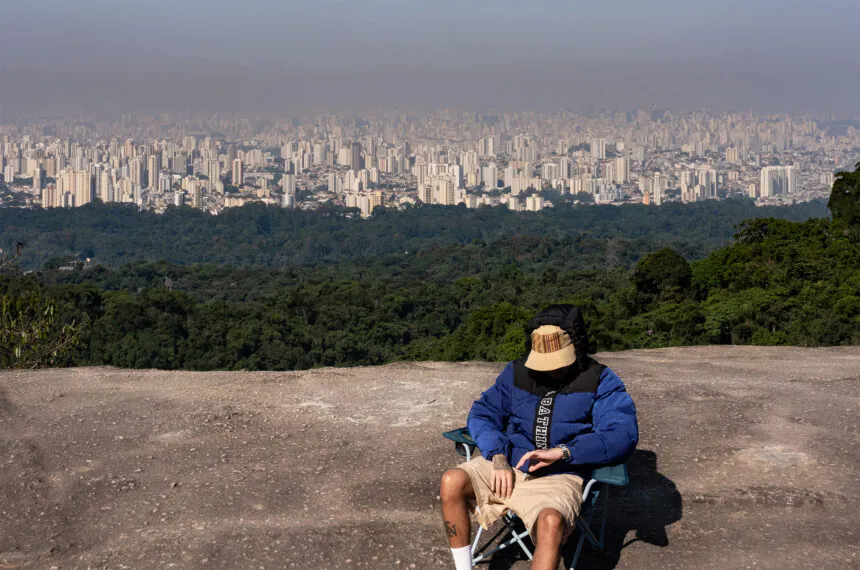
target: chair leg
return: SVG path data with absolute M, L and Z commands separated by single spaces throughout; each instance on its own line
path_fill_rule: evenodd
M 483 531 L 483 527 L 479 525 L 478 526 L 478 527 L 475 538 L 471 547 L 471 552 L 475 553 Z
M 495 550 L 482 554 L 486 550 L 501 536 L 506 533 L 510 534 L 510 529 L 504 525 L 499 531 L 488 540 L 486 542 L 481 548 L 477 548 L 478 540 L 477 536 L 472 550 L 473 558 L 473 563 L 492 554 Z
M 576 565 L 580 556 L 585 539 L 585 534 L 580 531 L 580 536 L 578 540 L 576 549 L 573 557 L 571 563 L 570 570 L 575 570 Z
M 578 515 L 576 521 L 576 526 L 579 530 L 579 536 L 576 549 L 571 563 L 570 570 L 574 570 L 582 551 L 586 538 L 593 547 L 601 551 L 603 547 L 603 538 L 598 539 L 595 535 L 591 528 L 592 521 L 597 503 L 600 499 L 600 494 L 606 492 L 606 485 L 602 485 L 593 490 L 588 500 L 583 502 L 580 512 L 587 511 L 585 516 Z M 604 501 L 604 510 L 607 504 Z M 605 526 L 605 517 L 602 525 Z M 603 527 L 600 534 L 603 535 Z
M 528 530 L 518 534 L 514 530 L 514 537 L 518 543 L 521 549 L 525 554 L 529 560 L 533 560 L 533 554 L 523 542 L 522 538 L 528 536 Z
M 514 544 L 518 544 L 523 552 L 529 560 L 533 560 L 533 555 L 522 539 L 528 535 L 528 531 L 518 532 L 515 525 L 515 518 L 507 514 L 502 519 L 504 526 L 480 549 L 475 551 L 473 547 L 473 565 L 481 561 Z M 491 545 L 493 542 L 506 531 L 508 533 L 501 543 L 490 551 L 480 553 Z M 474 553 L 478 553 L 477 557 Z
M 529 560 L 533 560 L 533 555 L 526 545 L 524 543 L 522 539 L 528 535 L 528 531 L 523 531 L 522 533 L 518 533 L 514 530 L 512 538 L 499 545 L 499 547 L 492 552 L 494 554 L 516 543 L 517 543 Z M 487 556 L 491 553 L 488 553 L 483 556 Z
M 610 487 L 609 485 L 605 485 L 603 490 L 604 494 L 603 505 L 603 509 L 601 525 L 599 537 L 599 550 L 603 551 L 605 544 L 605 538 L 606 524 L 609 506 L 609 497 Z

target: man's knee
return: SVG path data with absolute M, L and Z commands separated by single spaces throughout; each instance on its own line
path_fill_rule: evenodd
M 467 488 L 470 484 L 470 480 L 468 474 L 461 469 L 455 468 L 450 468 L 442 476 L 440 486 L 440 499 L 444 501 L 459 500 L 465 497 Z
M 540 512 L 537 519 L 537 523 L 539 536 L 542 535 L 546 537 L 547 533 L 560 535 L 564 529 L 565 521 L 563 515 L 557 510 L 550 508 L 546 508 Z

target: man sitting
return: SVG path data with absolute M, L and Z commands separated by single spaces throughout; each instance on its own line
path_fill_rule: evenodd
M 508 363 L 491 387 L 473 404 L 468 417 L 468 428 L 482 455 L 447 471 L 442 476 L 440 493 L 444 522 L 457 570 L 471 569 L 469 504 L 478 506 L 477 521 L 486 529 L 510 509 L 522 519 L 535 545 L 532 570 L 557 570 L 561 547 L 575 527 L 575 519 L 580 509 L 583 480 L 589 478 L 592 466 L 622 462 L 631 455 L 639 439 L 635 406 L 622 381 L 613 371 L 588 356 L 589 341 L 580 311 L 574 305 L 553 305 L 536 315 L 526 327 L 528 358 Z

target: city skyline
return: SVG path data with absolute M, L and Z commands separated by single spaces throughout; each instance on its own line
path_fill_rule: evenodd
M 715 5 L 694 5 L 676 0 L 660 0 L 649 3 L 565 3 L 545 1 L 527 4 L 502 1 L 408 3 L 379 0 L 301 3 L 260 0 L 239 5 L 225 0 L 183 2 L 181 8 L 165 0 L 143 4 L 85 0 L 75 3 L 50 0 L 37 4 L 18 2 L 4 6 L 0 55 L 4 80 L 0 86 L 0 119 L 34 116 L 132 112 L 201 112 L 286 113 L 331 112 L 385 108 L 428 110 L 446 106 L 465 109 L 538 110 L 605 108 L 748 109 L 760 112 L 834 113 L 850 117 L 860 115 L 860 103 L 853 94 L 860 90 L 860 59 L 851 40 L 860 5 L 847 0 L 824 0 L 813 5 L 799 0 L 780 2 L 777 11 L 772 2 L 727 0 Z
M 859 160 L 860 126 L 800 116 L 698 111 L 682 115 L 660 110 L 584 115 L 568 113 L 473 113 L 445 110 L 427 114 L 325 115 L 269 121 L 240 116 L 123 115 L 121 119 L 107 122 L 55 120 L 0 123 L 1 207 L 79 207 L 96 200 L 136 204 L 140 209 L 161 212 L 172 206 L 188 206 L 214 213 L 251 202 L 314 210 L 327 203 L 358 209 L 365 218 L 377 207 L 406 208 L 421 204 L 505 207 L 515 211 L 539 211 L 563 202 L 604 204 L 694 202 L 744 196 L 763 204 L 785 204 L 827 197 L 836 173 Z

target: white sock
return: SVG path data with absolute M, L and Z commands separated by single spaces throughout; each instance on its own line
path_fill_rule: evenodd
M 471 546 L 468 545 L 460 548 L 452 548 L 451 550 L 454 560 L 455 566 L 455 570 L 473 570 L 472 559 Z

